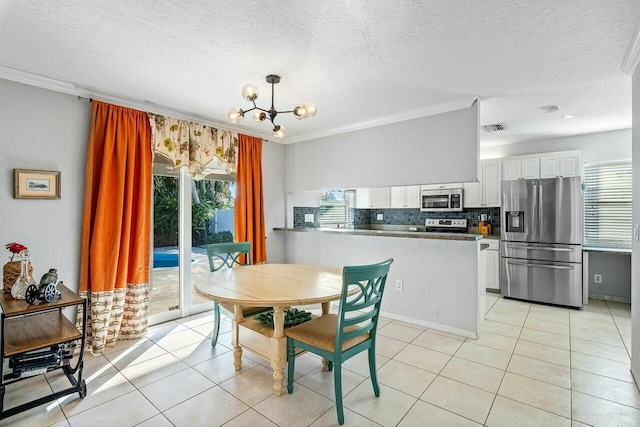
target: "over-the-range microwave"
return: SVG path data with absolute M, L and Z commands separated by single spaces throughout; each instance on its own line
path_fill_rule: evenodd
M 463 210 L 463 188 L 454 188 L 452 189 L 421 189 L 421 211 L 430 212 L 458 212 Z

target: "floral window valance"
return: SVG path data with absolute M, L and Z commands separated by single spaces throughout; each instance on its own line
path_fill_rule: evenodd
M 160 153 L 170 159 L 176 169 L 186 165 L 191 174 L 200 174 L 215 157 L 225 165 L 226 172 L 230 174 L 235 173 L 237 162 L 238 135 L 229 131 L 218 129 L 198 123 L 148 113 L 152 134 L 152 144 L 156 153 Z

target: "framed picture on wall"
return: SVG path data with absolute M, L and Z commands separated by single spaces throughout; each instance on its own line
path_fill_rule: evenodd
M 60 179 L 61 173 L 58 171 L 46 171 L 34 170 L 14 169 L 14 198 L 19 199 L 60 199 Z

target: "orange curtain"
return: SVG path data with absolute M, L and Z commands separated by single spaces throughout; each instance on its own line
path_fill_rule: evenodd
M 252 242 L 252 263 L 266 262 L 266 250 L 264 216 L 263 186 L 262 179 L 262 139 L 245 135 L 239 134 L 238 139 L 239 143 L 238 150 L 238 162 L 236 174 L 236 194 L 234 212 L 234 233 L 236 242 L 248 241 Z
M 113 346 L 118 338 L 137 338 L 146 334 L 148 314 L 152 171 L 152 156 L 151 133 L 147 113 L 101 102 L 93 101 L 89 135 L 86 167 L 80 285 L 80 294 L 88 299 L 88 339 L 94 353 L 102 352 L 106 346 Z

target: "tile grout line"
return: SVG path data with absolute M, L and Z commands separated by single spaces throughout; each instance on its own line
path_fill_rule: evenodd
M 516 347 L 522 333 L 522 330 L 531 310 L 531 305 L 529 305 L 529 309 L 527 310 L 527 314 L 525 317 L 525 322 L 523 323 L 523 327 L 520 328 L 520 332 L 513 350 L 510 355 L 509 360 L 506 366 L 499 385 L 494 396 L 492 403 L 486 416 L 483 424 L 486 425 L 487 422 L 499 393 L 501 387 L 507 372 Z

